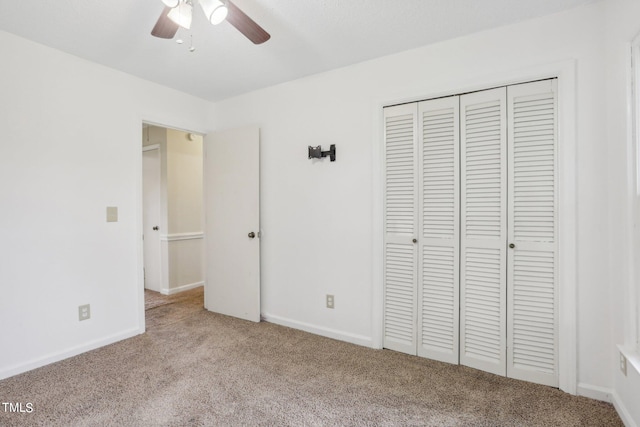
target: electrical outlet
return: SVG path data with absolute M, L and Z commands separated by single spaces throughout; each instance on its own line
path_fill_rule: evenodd
M 85 304 L 87 305 L 81 305 L 78 307 L 78 311 L 79 321 L 87 320 L 90 319 L 91 315 L 90 310 L 90 304 Z
M 625 356 L 620 352 L 619 354 L 620 360 L 620 369 L 624 376 L 625 375 L 626 377 L 627 373 L 627 360 Z
M 327 294 L 326 297 L 326 307 L 330 309 L 334 309 L 334 295 L 331 295 Z
M 106 221 L 109 222 L 118 222 L 118 208 L 116 207 L 107 207 L 106 210 Z

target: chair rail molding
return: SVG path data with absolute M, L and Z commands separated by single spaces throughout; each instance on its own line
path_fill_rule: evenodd
M 204 232 L 189 232 L 187 233 L 178 233 L 166 234 L 160 235 L 160 241 L 178 241 L 187 240 L 204 239 Z

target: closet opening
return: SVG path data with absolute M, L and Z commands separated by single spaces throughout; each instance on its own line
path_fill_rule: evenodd
M 559 286 L 558 111 L 557 80 L 553 78 L 399 105 L 384 108 L 383 193 L 383 347 L 455 364 L 461 364 L 496 374 L 559 387 Z

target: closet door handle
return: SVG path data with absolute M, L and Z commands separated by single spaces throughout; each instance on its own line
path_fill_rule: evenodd
M 511 243 L 509 244 L 509 248 L 514 249 L 515 248 L 515 244 Z
M 412 241 L 413 243 L 417 243 L 417 239 L 415 237 Z

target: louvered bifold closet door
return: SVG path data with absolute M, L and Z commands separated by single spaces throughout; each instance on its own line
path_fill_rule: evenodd
M 458 364 L 459 355 L 459 195 L 459 96 L 419 102 L 419 133 L 420 220 L 418 290 L 418 355 L 441 361 Z
M 416 103 L 384 108 L 385 137 L 384 152 L 384 227 L 385 231 L 384 248 L 384 330 L 383 347 L 411 354 L 416 354 L 417 282 L 417 245 L 412 241 L 418 237 L 418 184 L 417 107 Z
M 500 375 L 506 375 L 506 231 L 507 195 L 506 111 L 506 88 L 500 88 L 460 96 L 461 134 L 461 253 L 460 354 L 460 363 L 472 367 Z
M 556 79 L 508 87 L 509 147 L 509 230 L 508 241 L 515 247 L 509 249 L 508 262 L 507 372 L 510 377 L 558 387 L 558 357 L 557 220 L 557 128 Z

